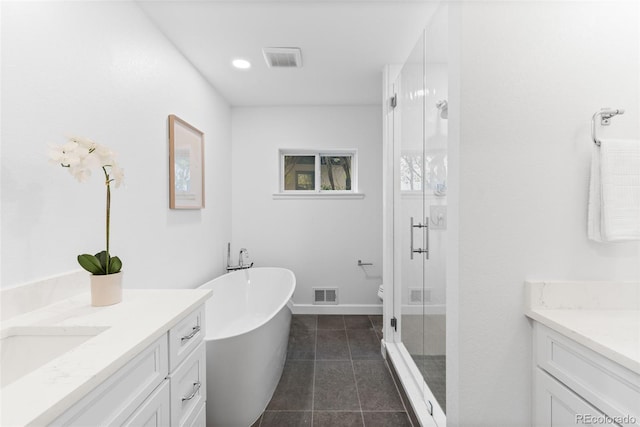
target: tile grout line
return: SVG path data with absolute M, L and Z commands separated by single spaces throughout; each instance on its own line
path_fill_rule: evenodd
M 366 427 L 365 424 L 363 411 L 359 391 L 357 379 L 355 373 L 354 363 L 353 360 L 348 332 L 346 326 L 346 320 L 345 323 L 345 332 L 349 353 L 350 364 L 351 364 L 354 382 L 356 389 L 356 393 L 358 400 L 360 411 L 361 418 L 363 427 Z M 344 315 L 343 320 L 344 322 Z
M 394 376 L 391 372 L 391 370 L 388 364 L 388 361 L 383 356 L 383 362 L 388 372 L 395 387 L 396 392 L 398 395 L 403 408 L 404 409 L 404 413 L 409 422 L 410 426 L 413 427 L 413 422 L 410 416 L 406 406 L 405 401 L 402 396 L 402 393 L 400 392 L 398 384 L 397 384 Z M 378 337 L 376 330 L 376 326 L 370 316 L 369 318 L 370 322 L 374 330 L 374 333 L 376 333 L 376 337 Z
M 313 427 L 313 423 L 315 403 L 315 382 L 316 372 L 317 350 L 318 327 L 319 319 L 319 315 L 315 315 L 314 351 L 313 367 L 312 386 L 312 393 L 311 412 L 310 427 Z
M 354 359 L 350 339 L 349 330 L 346 326 L 346 316 L 341 315 L 343 326 L 343 330 L 345 334 L 349 358 L 344 361 L 349 361 L 352 368 L 352 374 L 356 388 L 356 396 L 358 400 L 359 410 L 326 410 L 331 413 L 341 413 L 339 412 L 351 413 L 360 412 L 361 426 L 366 427 L 366 422 L 364 416 L 364 411 L 357 378 L 355 371 L 355 361 L 359 360 Z M 315 386 L 317 374 L 317 363 L 325 360 L 319 359 L 318 354 L 319 322 L 321 315 L 316 315 L 314 320 L 315 324 L 313 347 L 312 383 L 310 426 L 313 427 L 313 423 L 316 418 L 315 413 Z M 400 393 L 399 386 L 394 377 L 390 374 L 396 393 L 399 395 L 403 410 L 401 410 L 407 418 L 411 427 L 416 427 L 408 415 L 406 403 Z M 398 410 L 382 410 L 373 408 L 367 412 L 384 413 L 398 413 Z M 365 332 L 369 329 L 350 329 L 354 332 L 353 336 L 357 341 L 361 336 L 356 332 Z M 263 412 L 256 427 L 261 427 L 266 426 Z M 275 410 L 272 412 L 308 412 L 308 410 L 286 410 Z M 374 333 L 376 326 L 374 320 L 368 316 L 368 325 L 374 328 Z M 388 361 L 383 359 L 384 364 L 389 372 Z
M 409 412 L 407 408 L 407 403 L 403 397 L 403 395 L 400 390 L 395 377 L 392 373 L 390 368 L 389 363 L 384 357 L 383 360 L 385 366 L 388 371 L 394 385 L 397 393 L 399 397 L 403 407 L 405 415 L 409 421 L 410 427 L 414 427 L 413 422 L 410 416 L 409 417 Z M 371 321 L 373 325 L 373 321 L 371 320 Z M 374 329 L 375 331 L 375 324 Z
M 410 424 L 413 426 L 413 423 L 410 417 L 408 416 L 409 412 L 407 408 L 407 404 L 405 403 L 405 399 L 401 396 L 403 396 L 399 389 L 399 387 L 393 375 L 391 375 L 392 380 L 396 389 L 396 391 L 400 397 L 400 400 L 402 404 L 404 411 L 409 419 Z M 385 362 L 386 367 L 389 371 L 390 369 L 389 365 L 388 367 L 386 360 Z
M 391 378 L 399 397 L 403 407 L 405 415 L 409 421 L 409 424 L 413 427 L 414 427 L 413 422 L 410 416 L 409 417 L 409 412 L 407 408 L 407 403 L 403 397 L 403 394 L 401 393 L 399 387 L 401 387 L 397 384 L 395 376 L 391 373 L 391 369 L 389 365 L 387 360 L 383 360 L 386 368 L 389 372 Z

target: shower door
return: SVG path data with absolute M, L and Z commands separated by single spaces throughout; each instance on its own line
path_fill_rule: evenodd
M 446 268 L 444 243 L 446 224 L 446 119 L 447 110 L 446 93 L 446 64 L 430 61 L 426 47 L 428 29 L 418 41 L 393 86 L 395 96 L 394 121 L 394 244 L 396 249 L 394 258 L 394 287 L 400 287 L 400 302 L 396 302 L 394 311 L 399 327 L 400 340 L 410 357 L 416 382 L 421 384 L 423 397 L 430 411 L 444 419 L 445 406 L 445 297 Z

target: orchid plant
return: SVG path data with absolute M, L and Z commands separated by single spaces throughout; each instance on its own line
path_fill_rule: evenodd
M 79 264 L 86 270 L 95 275 L 106 275 L 121 272 L 122 262 L 117 256 L 111 257 L 110 252 L 110 216 L 111 194 L 111 182 L 118 188 L 123 181 L 124 175 L 123 171 L 117 164 L 115 160 L 116 154 L 109 149 L 89 139 L 78 137 L 71 137 L 64 145 L 52 145 L 50 151 L 50 158 L 53 163 L 58 164 L 65 168 L 80 182 L 86 181 L 91 175 L 91 170 L 95 168 L 101 168 L 104 174 L 106 189 L 106 249 L 94 255 L 88 254 L 82 254 L 77 257 Z

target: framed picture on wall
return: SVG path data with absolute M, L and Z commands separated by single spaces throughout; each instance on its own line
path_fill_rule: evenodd
M 169 172 L 170 182 L 170 209 L 200 209 L 205 207 L 204 188 L 204 133 L 175 115 L 169 115 Z

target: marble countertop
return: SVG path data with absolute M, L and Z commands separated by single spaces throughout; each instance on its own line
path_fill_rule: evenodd
M 80 294 L 51 305 L 2 321 L 2 331 L 17 327 L 47 327 L 51 326 L 68 327 L 88 327 L 104 329 L 101 333 L 3 388 L 0 392 L 2 409 L 0 425 L 7 426 L 44 425 L 51 422 L 128 362 L 132 358 L 177 324 L 180 319 L 200 305 L 211 296 L 211 289 L 191 289 L 187 290 L 123 290 L 123 302 L 112 306 L 102 307 L 91 307 L 89 294 Z
M 538 309 L 527 311 L 527 316 L 533 319 L 631 370 L 636 373 L 640 374 L 640 310 L 604 310 Z
M 570 282 L 527 282 L 527 301 L 525 307 L 526 316 L 539 322 L 640 375 L 640 283 Z

